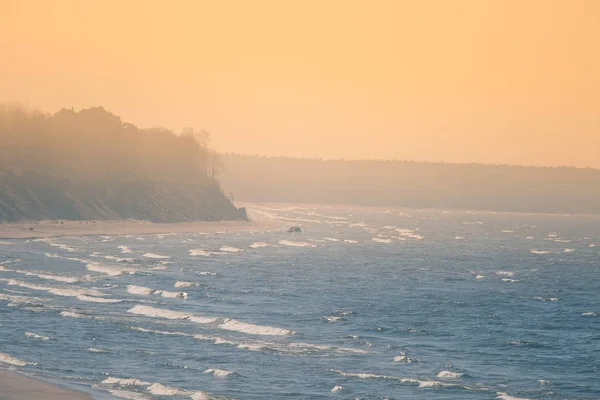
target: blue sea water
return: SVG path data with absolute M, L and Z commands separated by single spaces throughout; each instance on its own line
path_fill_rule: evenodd
M 65 237 L 39 240 L 1 240 L 0 248 L 0 366 L 85 389 L 100 399 L 439 399 L 600 399 L 600 216 L 523 214 L 332 206 L 253 204 L 248 209 L 258 219 L 279 221 L 280 228 L 265 231 L 142 235 Z M 286 233 L 285 226 L 301 225 L 302 233 Z

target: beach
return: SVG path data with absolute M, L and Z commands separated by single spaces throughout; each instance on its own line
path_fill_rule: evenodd
M 64 388 L 48 383 L 21 375 L 2 370 L 0 370 L 0 400 L 94 400 L 91 396 L 85 393 L 74 390 Z
M 117 220 L 115 221 L 44 221 L 9 223 L 0 224 L 0 239 L 20 239 L 67 236 L 98 235 L 156 234 L 198 232 L 212 233 L 225 232 L 243 232 L 257 230 L 276 229 L 282 225 L 271 221 L 206 221 L 171 223 L 153 223 L 148 221 L 134 220 Z

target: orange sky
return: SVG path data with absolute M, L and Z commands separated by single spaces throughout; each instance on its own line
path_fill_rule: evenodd
M 64 107 L 82 108 L 101 105 L 140 127 L 163 126 L 179 132 L 184 125 L 211 130 L 217 150 L 256 154 L 343 158 L 391 158 L 416 160 L 587 166 L 600 167 L 600 0 L 254 0 L 184 1 L 0 0 L 0 102 L 19 101 L 49 112 Z

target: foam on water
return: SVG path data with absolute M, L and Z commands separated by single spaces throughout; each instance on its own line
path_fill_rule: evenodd
M 371 240 L 378 243 L 391 243 L 391 241 L 390 239 L 386 239 L 377 237 L 372 237 Z
M 265 242 L 256 242 L 254 243 L 249 245 L 250 248 L 259 248 L 272 246 Z
M 355 373 L 345 372 L 338 370 L 333 370 L 342 376 L 351 377 L 356 377 L 362 379 L 374 379 L 393 380 L 398 381 L 402 383 L 416 383 L 420 388 L 442 386 L 455 386 L 459 387 L 468 388 L 468 387 L 461 385 L 433 380 L 425 380 L 413 378 L 400 377 L 367 373 Z
M 360 241 L 348 239 L 344 239 L 344 242 L 350 244 L 358 244 L 359 242 Z
M 187 299 L 188 294 L 185 292 L 173 292 L 161 290 L 140 286 L 131 285 L 127 285 L 127 292 L 131 294 L 140 295 L 159 295 L 166 298 L 182 298 Z
M 551 254 L 552 252 L 553 251 L 545 250 L 532 249 L 531 252 L 531 254 L 539 254 L 537 255 L 546 254 Z
M 278 243 L 281 245 L 287 246 L 298 247 L 317 247 L 317 245 L 306 242 L 299 241 L 285 240 L 280 240 Z
M 149 306 L 143 305 L 137 305 L 132 308 L 128 310 L 129 313 L 148 316 L 151 317 L 162 318 L 174 320 L 188 320 L 196 323 L 203 324 L 208 324 L 217 322 L 219 318 L 213 318 L 196 316 L 189 313 L 184 312 L 165 309 L 160 309 Z
M 232 253 L 243 251 L 244 250 L 235 247 L 229 246 L 223 246 L 221 247 L 220 247 L 219 251 L 223 252 Z
M 64 317 L 75 318 L 86 318 L 86 316 L 82 314 L 76 313 L 78 312 L 68 311 L 63 311 L 59 314 Z
M 190 256 L 210 256 L 210 253 L 208 252 L 203 249 L 191 249 L 193 250 L 189 250 Z
M 507 276 L 511 277 L 514 276 L 514 272 L 510 271 L 497 271 L 496 274 L 499 275 L 503 276 Z
M 25 366 L 29 364 L 29 363 L 23 360 L 17 358 L 5 353 L 0 353 L 0 363 L 11 364 L 11 365 L 20 366 Z
M 109 389 L 108 392 L 112 395 L 116 397 L 128 400 L 150 400 L 149 397 L 143 395 L 143 394 L 135 392 L 124 390 Z
M 38 273 L 27 271 L 20 270 L 16 270 L 0 269 L 0 271 L 4 271 L 16 273 L 21 274 L 28 276 L 35 276 L 41 279 L 58 281 L 68 283 L 74 283 L 79 281 L 79 279 L 74 277 L 70 277 L 55 275 L 51 275 Z
M 479 274 L 474 278 L 479 279 L 483 279 L 486 277 L 483 275 L 479 275 Z
M 137 270 L 137 269 L 130 267 L 110 266 L 94 263 L 87 263 L 86 268 L 90 271 L 96 272 L 112 276 L 116 276 L 121 275 L 126 273 L 130 274 L 134 274 Z
M 511 396 L 504 392 L 498 392 L 496 393 L 497 397 L 495 398 L 502 400 L 532 400 L 527 398 L 522 398 Z
M 457 379 L 461 378 L 464 374 L 463 373 L 459 373 L 446 370 L 442 371 L 441 371 L 436 375 L 438 378 L 453 379 Z
M 566 253 L 575 252 L 575 249 L 571 248 L 567 248 L 563 251 Z
M 233 319 L 230 319 L 219 325 L 219 328 L 227 330 L 235 331 L 245 333 L 257 335 L 290 335 L 294 334 L 294 331 L 287 329 L 278 328 L 269 326 L 258 325 L 247 323 Z
M 344 389 L 344 386 L 337 385 L 335 386 L 331 389 L 331 392 L 334 393 Z
M 49 341 L 50 339 L 50 338 L 45 336 L 30 332 L 26 332 L 23 334 L 27 337 L 44 341 Z
M 153 253 L 146 253 L 142 255 L 144 256 L 143 257 L 155 259 L 167 259 L 171 258 L 169 256 L 161 255 Z
M 176 284 L 175 282 L 174 287 L 178 288 L 181 287 L 187 287 L 194 286 L 194 283 L 186 281 L 176 281 Z
M 340 239 L 333 238 L 329 237 L 324 237 L 323 239 L 327 241 L 336 242 L 340 242 Z
M 166 386 L 160 383 L 153 383 L 146 389 L 152 394 L 160 396 L 191 396 L 192 392 L 185 390 Z
M 209 368 L 211 369 L 207 369 L 203 372 L 206 374 L 211 374 L 216 377 L 223 378 L 233 373 L 232 371 L 221 369 L 213 368 Z
M 403 228 L 398 228 L 394 230 L 401 236 L 408 238 L 417 240 L 421 240 L 424 239 L 424 236 L 417 234 L 414 230 Z
M 127 246 L 121 245 L 116 247 L 120 250 L 121 250 L 121 253 L 126 254 L 132 253 L 132 249 Z
M 107 351 L 102 349 L 94 348 L 87 348 L 87 352 L 88 351 L 92 353 L 107 353 Z

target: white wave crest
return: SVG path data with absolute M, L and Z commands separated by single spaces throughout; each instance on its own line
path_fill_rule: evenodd
M 203 324 L 215 323 L 219 319 L 214 318 L 195 316 L 191 314 L 179 311 L 170 310 L 166 309 L 160 309 L 149 306 L 141 305 L 137 305 L 132 308 L 128 310 L 129 313 L 154 317 L 176 320 L 188 320 L 196 323 Z
M 17 358 L 5 353 L 0 353 L 0 363 L 11 364 L 11 365 L 20 366 L 26 366 L 24 365 L 30 364 L 29 363 L 23 360 Z
M 440 378 L 453 379 L 457 379 L 461 378 L 464 374 L 445 370 L 440 372 L 436 375 L 436 376 Z
M 521 281 L 519 280 L 507 278 L 503 278 L 502 281 L 504 282 L 513 283 L 517 283 Z
M 575 249 L 571 248 L 567 248 L 563 251 L 566 253 L 575 252 Z
M 166 386 L 160 383 L 153 383 L 146 389 L 152 394 L 160 396 L 190 396 L 192 393 L 189 391 L 171 387 Z
M 142 255 L 144 256 L 143 257 L 155 259 L 167 259 L 171 258 L 169 256 L 161 255 L 153 253 L 146 253 Z
M 116 276 L 121 275 L 126 273 L 133 274 L 137 271 L 135 268 L 126 267 L 108 266 L 100 264 L 94 263 L 87 263 L 86 268 L 90 271 L 96 272 L 112 276 Z
M 377 237 L 373 237 L 371 240 L 378 243 L 391 243 L 391 240 L 389 239 L 385 239 Z
M 194 285 L 194 283 L 186 281 L 176 281 L 176 284 L 175 282 L 174 287 L 178 288 L 181 287 L 189 287 Z
M 532 399 L 524 398 L 520 398 L 508 395 L 507 393 L 503 392 L 497 392 L 497 399 L 506 400 L 530 400 Z
M 402 236 L 408 238 L 417 240 L 421 240 L 425 238 L 424 237 L 420 235 L 417 234 L 414 230 L 402 228 L 398 228 L 394 230 L 399 233 L 401 237 Z
M 133 378 L 128 378 L 124 379 L 124 378 L 109 377 L 101 382 L 102 384 L 109 385 L 132 386 L 149 386 L 152 384 L 149 382 L 147 382 Z
M 546 254 L 551 254 L 552 252 L 553 251 L 546 250 L 542 250 L 532 249 L 531 252 L 531 254 L 539 254 L 537 255 Z
M 586 316 L 597 317 L 599 314 L 595 312 L 586 312 L 582 314 L 582 316 Z
M 211 368 L 204 371 L 205 374 L 212 374 L 213 376 L 222 378 L 226 377 L 231 374 L 232 374 L 232 371 L 222 369 L 212 368 Z
M 51 339 L 48 337 L 44 336 L 30 332 L 26 332 L 23 334 L 27 337 L 44 341 L 48 341 Z
M 334 393 L 344 389 L 344 386 L 337 385 L 335 386 L 331 389 L 331 392 Z
M 107 391 L 113 395 L 113 396 L 124 399 L 129 400 L 149 400 L 149 398 L 140 393 L 124 390 L 120 390 L 110 389 Z
M 132 250 L 127 246 L 121 245 L 117 247 L 117 248 L 121 250 L 121 253 L 127 254 L 132 253 Z
M 256 242 L 254 243 L 249 245 L 250 248 L 259 248 L 272 246 L 265 242 Z
M 233 253 L 242 251 L 244 250 L 235 247 L 229 246 L 223 246 L 221 247 L 220 247 L 219 251 L 230 253 Z
M 360 242 L 356 240 L 347 239 L 344 239 L 344 243 L 352 244 L 356 244 Z
M 230 319 L 219 325 L 219 328 L 227 330 L 235 331 L 245 333 L 259 335 L 290 335 L 294 334 L 294 331 L 275 327 L 251 324 L 240 321 L 234 319 Z
M 115 299 L 108 299 L 95 296 L 102 296 L 101 292 L 94 290 L 73 289 L 59 288 L 55 288 L 36 285 L 21 281 L 10 279 L 12 280 L 8 280 L 7 285 L 12 286 L 17 286 L 35 290 L 44 291 L 58 296 L 69 297 L 75 297 L 81 301 L 111 303 L 121 302 L 121 300 Z
M 496 273 L 497 275 L 506 276 L 510 276 L 510 277 L 514 276 L 514 272 L 508 271 L 497 271 Z
M 433 380 L 424 380 L 413 378 L 406 378 L 393 376 L 381 375 L 369 373 L 352 373 L 335 370 L 333 371 L 343 376 L 352 377 L 357 377 L 361 379 L 377 379 L 394 380 L 398 381 L 402 383 L 414 383 L 418 384 L 420 388 L 428 387 L 445 386 L 462 386 L 455 384 L 449 383 Z
M 102 349 L 94 348 L 87 348 L 87 351 L 94 353 L 107 353 L 108 351 Z
M 170 298 L 182 298 L 186 299 L 188 295 L 186 292 L 172 292 L 161 290 L 140 286 L 132 285 L 128 285 L 127 288 L 128 293 L 138 295 L 159 295 L 163 297 Z
M 476 277 L 474 278 L 479 279 L 483 279 L 486 277 L 483 275 L 476 275 Z
M 210 253 L 208 252 L 203 249 L 191 249 L 193 250 L 189 250 L 190 256 L 210 256 Z
M 316 245 L 306 242 L 299 241 L 285 240 L 280 240 L 278 243 L 281 245 L 287 246 L 298 247 L 316 247 Z

